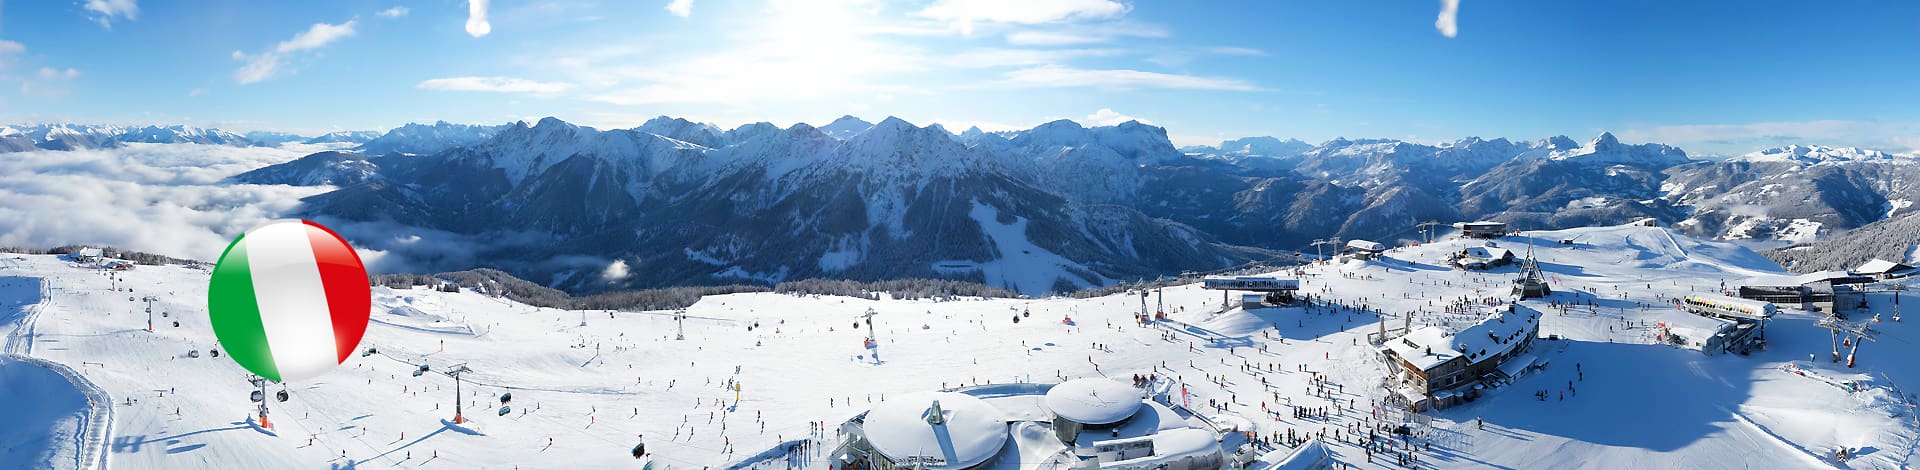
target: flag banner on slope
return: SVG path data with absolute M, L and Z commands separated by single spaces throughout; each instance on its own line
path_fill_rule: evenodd
M 369 278 L 359 257 L 342 237 L 315 222 L 304 220 L 277 220 L 245 232 L 226 248 L 213 271 L 208 292 L 208 308 L 216 336 L 226 348 L 230 358 L 250 372 L 276 382 L 298 381 L 316 377 L 345 361 L 357 347 L 368 325 L 371 302 Z

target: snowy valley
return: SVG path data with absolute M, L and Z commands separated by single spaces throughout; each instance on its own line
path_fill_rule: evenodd
M 56 255 L 6 255 L 0 266 L 9 378 L 0 398 L 37 407 L 9 407 L 8 461 L 41 468 L 91 468 L 101 460 L 126 468 L 237 468 L 271 460 L 309 467 L 622 467 L 636 464 L 628 449 L 644 441 L 657 468 L 827 467 L 843 421 L 913 393 L 967 386 L 1151 374 L 1191 393 L 1164 398 L 1216 426 L 1269 435 L 1327 430 L 1326 458 L 1359 468 L 1401 468 L 1383 454 L 1363 452 L 1349 431 L 1383 423 L 1419 422 L 1419 465 L 1452 468 L 1814 467 L 1897 468 L 1907 466 L 1920 439 L 1909 390 L 1920 389 L 1920 368 L 1903 359 L 1917 354 L 1892 292 L 1873 291 L 1851 319 L 1872 319 L 1879 339 L 1859 348 L 1857 368 L 1826 361 L 1829 339 L 1814 313 L 1787 307 L 1765 326 L 1765 347 L 1748 355 L 1714 354 L 1658 342 L 1665 325 L 1698 324 L 1698 317 L 1675 308 L 1672 300 L 1789 274 L 1748 249 L 1652 227 L 1618 226 L 1533 232 L 1491 240 L 1503 247 L 1534 252 L 1554 294 L 1514 305 L 1541 314 L 1526 371 L 1468 402 L 1418 416 L 1394 412 L 1389 370 L 1369 336 L 1384 328 L 1468 325 L 1488 306 L 1506 306 L 1517 266 L 1467 272 L 1446 267 L 1448 255 L 1487 241 L 1462 238 L 1388 250 L 1381 258 L 1310 264 L 1269 274 L 1301 279 L 1301 294 L 1315 303 L 1247 309 L 1191 282 L 1157 289 L 1151 302 L 1131 291 L 1090 298 L 898 300 L 755 293 L 707 297 L 683 311 L 566 311 L 522 305 L 484 292 L 374 288 L 373 322 L 358 355 L 324 378 L 287 384 L 288 401 L 269 400 L 271 430 L 254 423 L 244 370 L 220 357 L 205 312 L 206 266 L 142 266 L 118 272 Z M 420 364 L 438 371 L 457 364 L 470 366 L 459 399 L 470 424 L 454 425 L 453 381 L 437 374 L 411 375 Z M 1282 410 L 1333 406 L 1327 417 L 1301 418 Z M 1269 448 L 1255 466 L 1276 465 L 1290 447 Z M 1144 309 L 1163 309 L 1166 320 L 1136 324 Z M 49 364 L 72 375 L 74 383 L 21 361 Z M 806 452 L 788 452 L 789 443 L 813 442 Z M 147 296 L 152 296 L 153 331 L 147 331 Z M 1854 455 L 1843 463 L 1831 459 L 1843 447 Z M 870 310 L 873 332 L 856 326 Z

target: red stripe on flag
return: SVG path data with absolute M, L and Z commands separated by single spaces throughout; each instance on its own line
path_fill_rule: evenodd
M 308 227 L 309 243 L 312 247 L 329 307 L 336 343 L 337 361 L 343 363 L 357 346 L 366 330 L 370 315 L 370 283 L 361 260 L 344 239 L 330 230 L 311 221 L 302 220 Z

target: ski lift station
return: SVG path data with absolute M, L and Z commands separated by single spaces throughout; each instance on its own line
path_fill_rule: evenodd
M 1242 307 L 1248 309 L 1261 308 L 1268 304 L 1284 305 L 1291 302 L 1300 287 L 1299 279 L 1265 276 L 1207 276 L 1203 280 L 1202 288 L 1209 290 L 1221 290 L 1223 309 L 1228 303 L 1228 296 L 1231 291 L 1242 291 L 1254 293 L 1242 296 Z
M 1708 355 L 1726 352 L 1743 354 L 1757 348 L 1763 340 L 1763 321 L 1734 316 L 1726 316 L 1720 308 L 1694 305 L 1698 296 L 1689 296 L 1682 304 L 1682 309 L 1697 314 L 1672 316 L 1656 323 L 1656 341 L 1698 351 Z M 1716 304 L 1727 305 L 1723 301 Z
M 1415 410 L 1441 409 L 1475 399 L 1482 388 L 1501 385 L 1525 373 L 1536 365 L 1536 357 L 1527 353 L 1540 328 L 1540 311 L 1516 303 L 1488 309 L 1481 320 L 1456 332 L 1442 326 L 1428 326 L 1412 330 L 1400 337 L 1388 340 L 1379 346 L 1377 352 L 1389 365 L 1389 382 L 1398 398 Z
M 1505 236 L 1508 230 L 1508 225 L 1502 222 L 1480 221 L 1475 222 L 1463 222 L 1454 224 L 1454 227 L 1461 230 L 1464 237 L 1473 238 L 1497 238 Z
M 852 436 L 830 455 L 837 467 L 851 470 L 940 469 L 1027 469 L 1031 468 L 1212 470 L 1225 468 L 1229 451 L 1221 434 L 1201 418 L 1176 406 L 1148 399 L 1147 390 L 1105 378 L 1081 378 L 1057 384 L 1015 384 L 989 385 L 888 399 L 841 425 Z
M 1365 240 L 1352 240 L 1347 242 L 1343 251 L 1355 259 L 1366 260 L 1374 259 L 1387 251 L 1388 247 L 1384 244 L 1377 242 Z
M 1825 271 L 1793 276 L 1768 276 L 1753 278 L 1745 285 L 1738 288 L 1738 298 L 1762 301 L 1791 308 L 1842 315 L 1865 304 L 1865 293 L 1858 287 L 1875 281 L 1872 277 L 1856 275 L 1838 271 Z

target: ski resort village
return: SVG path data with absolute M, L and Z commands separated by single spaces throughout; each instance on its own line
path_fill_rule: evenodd
M 1689 468 L 1906 468 L 1920 442 L 1913 392 L 1920 389 L 1920 331 L 1901 321 L 1901 291 L 1911 267 L 1876 261 L 1855 271 L 1794 275 L 1737 244 L 1697 240 L 1651 224 L 1525 232 L 1470 224 L 1416 243 L 1329 242 L 1341 252 L 1301 265 L 1259 267 L 1115 289 L 1101 296 L 908 300 L 760 293 L 707 296 L 682 311 L 560 310 L 523 305 L 470 286 L 374 287 L 371 325 L 357 353 L 322 378 L 278 384 L 256 379 L 223 356 L 205 311 L 209 266 L 132 264 L 92 249 L 45 255 L 7 254 L 0 263 L 7 354 L 0 396 L 7 403 L 0 461 L 55 468 L 434 468 L 874 469 Z

